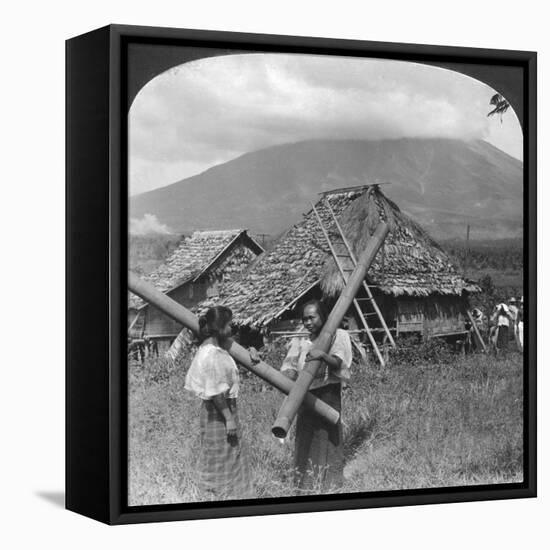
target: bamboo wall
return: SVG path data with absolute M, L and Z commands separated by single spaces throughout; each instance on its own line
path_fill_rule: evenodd
M 152 338 L 159 338 L 171 340 L 176 337 L 181 330 L 181 325 L 167 316 L 155 307 L 151 306 L 147 306 L 144 311 L 145 317 L 145 336 Z M 192 308 L 205 299 L 210 288 L 215 286 L 215 281 L 210 284 L 203 281 L 193 283 L 188 283 L 168 293 L 168 296 L 189 309 Z
M 420 333 L 425 338 L 457 334 L 465 332 L 466 314 L 468 303 L 465 298 L 457 296 L 449 296 L 433 295 L 426 298 L 417 298 L 401 297 L 395 298 L 397 313 L 396 321 L 398 336 L 407 333 Z
M 410 334 L 418 334 L 425 338 L 457 334 L 465 332 L 466 312 L 468 305 L 467 298 L 456 296 L 434 295 L 427 297 L 390 296 L 374 289 L 373 294 L 388 326 L 394 335 L 403 336 Z M 269 326 L 269 333 L 291 333 L 294 327 L 301 323 L 296 321 L 300 313 L 302 304 L 312 297 L 315 293 L 315 289 L 305 297 L 290 311 L 286 312 L 277 320 Z M 363 328 L 353 306 L 347 313 L 344 322 L 344 328 L 353 332 Z M 378 340 L 384 336 L 381 324 L 376 316 L 369 316 L 368 323 Z

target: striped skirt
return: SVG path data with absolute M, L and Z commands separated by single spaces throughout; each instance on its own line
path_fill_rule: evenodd
M 228 441 L 224 418 L 211 400 L 203 400 L 200 415 L 200 450 L 198 460 L 198 485 L 208 498 L 218 500 L 253 498 L 252 482 L 247 449 L 242 441 L 242 434 L 238 416 L 236 399 L 226 399 L 237 424 L 237 439 Z
M 502 325 L 498 327 L 497 344 L 497 349 L 502 350 L 508 350 L 509 334 L 509 330 L 508 326 Z
M 322 419 L 319 415 L 304 407 L 298 415 L 296 426 L 295 457 L 296 479 L 298 488 L 303 491 L 318 493 L 327 493 L 339 489 L 343 483 L 344 462 L 342 428 L 341 421 L 334 425 Z M 330 384 L 310 391 L 314 395 L 338 411 L 341 411 L 341 384 Z

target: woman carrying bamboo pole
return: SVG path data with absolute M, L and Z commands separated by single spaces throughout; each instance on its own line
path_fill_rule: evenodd
M 185 388 L 199 397 L 202 401 L 200 416 L 200 450 L 198 460 L 198 486 L 207 497 L 217 500 L 226 499 L 253 498 L 253 494 L 247 449 L 243 443 L 241 430 L 237 410 L 237 398 L 239 387 L 239 377 L 236 362 L 222 346 L 231 335 L 230 323 L 233 315 L 227 307 L 216 306 L 209 309 L 199 320 L 200 334 L 202 342 L 191 364 L 186 377 Z
M 307 361 L 322 360 L 323 364 L 310 388 L 310 392 L 340 412 L 342 383 L 349 380 L 352 357 L 351 341 L 347 332 L 341 329 L 336 330 L 329 352 L 325 353 L 319 350 L 311 349 L 328 316 L 326 309 L 320 301 L 315 300 L 305 303 L 302 312 L 302 321 L 306 330 L 310 333 L 309 337 L 295 338 L 291 341 L 290 347 L 280 370 L 294 381 Z M 335 490 L 342 486 L 344 462 L 343 451 L 342 426 L 340 420 L 335 426 L 302 408 L 298 414 L 296 426 L 295 453 L 296 482 L 299 488 L 304 491 L 327 492 Z

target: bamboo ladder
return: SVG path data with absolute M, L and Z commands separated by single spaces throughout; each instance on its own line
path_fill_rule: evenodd
M 323 234 L 342 277 L 344 284 L 347 284 L 349 276 L 353 271 L 357 264 L 356 258 L 327 198 L 325 198 L 325 203 L 337 230 L 340 242 L 334 242 L 332 241 L 319 213 L 312 202 L 311 205 Z M 362 285 L 366 294 L 366 298 L 354 298 L 353 303 L 359 318 L 381 366 L 385 367 L 385 361 L 378 345 L 374 337 L 367 321 L 367 317 L 377 316 L 380 322 L 391 346 L 395 348 L 396 346 L 394 339 L 374 298 L 368 284 L 363 280 Z M 342 265 L 341 258 L 345 261 L 346 265 Z

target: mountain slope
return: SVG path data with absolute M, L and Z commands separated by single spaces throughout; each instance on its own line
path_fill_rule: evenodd
M 179 232 L 201 229 L 246 227 L 253 232 L 277 234 L 298 220 L 320 191 L 375 182 L 392 182 L 382 190 L 437 238 L 463 236 L 467 222 L 477 238 L 518 236 L 522 229 L 523 164 L 484 141 L 466 141 L 446 139 L 400 139 L 376 141 L 348 140 L 309 141 L 278 146 L 252 152 L 171 185 L 132 197 L 130 204 L 131 217 L 140 218 L 147 213 L 156 215 L 160 222 Z

